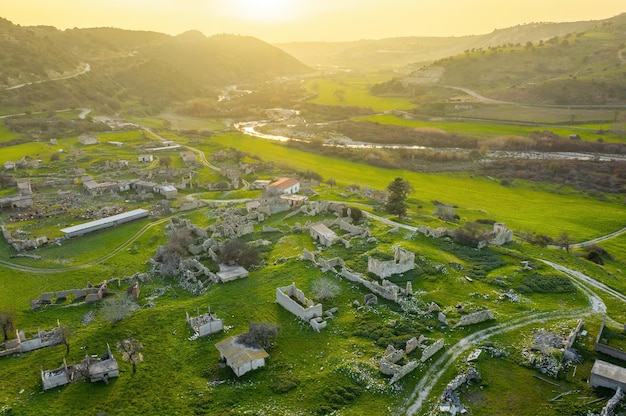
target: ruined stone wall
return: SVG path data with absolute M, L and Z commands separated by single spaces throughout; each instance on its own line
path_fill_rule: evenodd
M 417 368 L 419 364 L 417 360 L 413 360 L 411 361 L 405 365 L 400 367 L 399 371 L 395 374 L 393 376 L 389 383 L 389 384 L 393 384 L 411 372 Z
M 353 273 L 344 268 L 340 275 L 351 281 L 362 284 L 366 287 L 371 291 L 386 299 L 396 302 L 398 301 L 398 296 L 401 292 L 401 288 L 389 282 L 382 286 L 377 282 L 372 282 L 362 278 L 359 273 Z
M 438 341 L 424 349 L 422 356 L 420 360 L 422 362 L 424 362 L 430 358 L 440 350 L 444 347 L 444 340 L 443 338 L 438 340 Z
M 603 331 L 605 326 L 606 318 L 605 316 L 602 323 L 597 337 L 595 343 L 594 347 L 594 351 L 603 353 L 610 356 L 621 360 L 626 362 L 626 352 L 619 349 L 613 348 L 601 343 L 600 342 Z
M 321 268 L 322 272 L 325 272 L 330 270 L 334 268 L 335 267 L 339 267 L 343 269 L 345 267 L 345 263 L 343 259 L 339 257 L 336 257 L 332 259 L 327 260 L 320 257 L 319 265 Z
M 489 310 L 484 310 L 463 316 L 459 322 L 454 326 L 456 327 L 476 324 L 495 319 L 493 312 Z
M 280 287 L 276 289 L 276 301 L 287 310 L 297 316 L 305 322 L 309 322 L 311 319 L 323 316 L 322 304 L 314 305 L 313 301 L 306 298 L 303 292 L 295 287 L 295 283 L 285 287 Z M 297 301 L 293 299 L 294 297 Z
M 396 249 L 393 260 L 383 261 L 370 257 L 368 259 L 368 272 L 372 273 L 383 279 L 392 275 L 406 272 L 414 268 L 415 264 L 415 254 L 397 247 Z

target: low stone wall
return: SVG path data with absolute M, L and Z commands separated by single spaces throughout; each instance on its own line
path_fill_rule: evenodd
M 285 287 L 280 287 L 276 289 L 276 301 L 287 310 L 306 322 L 310 322 L 314 318 L 322 317 L 323 313 L 322 304 L 315 305 L 312 300 L 306 298 L 303 292 L 295 287 L 295 283 Z M 292 299 L 292 297 L 298 300 Z
M 493 312 L 489 310 L 484 310 L 463 316 L 459 322 L 454 326 L 456 327 L 476 324 L 495 319 Z
M 383 287 L 377 282 L 372 282 L 362 278 L 359 273 L 353 273 L 344 268 L 341 273 L 341 276 L 351 281 L 362 284 L 366 287 L 371 291 L 384 298 L 392 301 L 397 302 L 402 289 L 398 286 L 392 283 L 383 280 Z
M 394 254 L 394 260 L 383 261 L 372 257 L 368 257 L 368 272 L 372 273 L 383 279 L 392 275 L 395 274 L 403 273 L 412 269 L 415 267 L 415 254 L 400 248 L 397 248 Z
M 613 348 L 601 343 L 600 344 L 601 337 L 605 326 L 606 320 L 606 316 L 603 320 L 594 345 L 594 351 L 602 353 L 621 360 L 626 362 L 626 352 L 619 349 Z
M 443 348 L 445 343 L 444 339 L 443 338 L 438 340 L 438 341 L 424 349 L 422 356 L 420 360 L 422 363 L 426 361 Z

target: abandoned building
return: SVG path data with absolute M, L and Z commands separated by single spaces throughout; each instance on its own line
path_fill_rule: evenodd
M 224 283 L 243 278 L 249 276 L 249 273 L 244 267 L 237 265 L 230 266 L 225 264 L 219 264 L 220 271 L 216 273 L 219 280 Z
M 326 327 L 327 322 L 322 319 L 323 313 L 322 303 L 315 304 L 312 300 L 307 298 L 301 290 L 297 289 L 294 282 L 289 286 L 276 288 L 276 302 L 288 311 L 295 315 L 302 320 L 309 323 L 315 331 L 319 332 L 322 329 Z
M 41 378 L 44 391 L 71 383 L 88 377 L 91 382 L 103 381 L 107 385 L 109 379 L 115 377 L 119 377 L 119 368 L 117 362 L 111 353 L 110 348 L 107 343 L 107 351 L 100 357 L 93 357 L 87 356 L 78 364 L 68 366 L 66 360 L 63 358 L 63 365 L 57 369 L 51 370 L 45 370 L 41 369 Z
M 107 228 L 113 227 L 121 224 L 139 219 L 148 217 L 149 213 L 147 210 L 141 209 L 137 209 L 131 211 L 96 220 L 78 225 L 61 229 L 60 231 L 64 233 L 67 238 L 81 236 L 85 234 Z
M 218 319 L 215 314 L 213 314 L 209 311 L 208 313 L 199 315 L 195 317 L 190 317 L 186 311 L 186 320 L 194 332 L 197 337 L 201 337 L 213 334 L 222 331 L 224 327 L 222 319 Z
M 83 145 L 93 145 L 99 143 L 99 141 L 98 137 L 91 135 L 85 134 L 81 134 L 78 138 L 79 143 Z
M 329 228 L 323 223 L 318 223 L 310 226 L 309 230 L 312 238 L 316 241 L 325 246 L 330 246 L 339 238 L 336 233 Z
M 617 390 L 620 386 L 622 390 L 626 390 L 626 368 L 621 367 L 601 360 L 596 360 L 592 368 L 589 383 L 591 387 L 604 387 Z
M 368 259 L 368 272 L 372 273 L 377 276 L 383 279 L 392 275 L 406 272 L 413 269 L 415 266 L 415 254 L 396 246 L 394 253 L 394 260 L 380 260 L 370 256 Z
M 16 338 L 0 344 L 0 357 L 18 353 L 23 353 L 43 348 L 49 346 L 57 345 L 62 342 L 61 329 L 60 324 L 58 323 L 58 327 L 49 331 L 43 331 L 37 328 L 37 333 L 32 338 L 27 339 L 24 332 L 16 329 Z
M 138 156 L 138 161 L 141 162 L 148 163 L 153 161 L 154 159 L 152 154 L 143 154 Z
M 162 195 L 167 199 L 175 199 L 177 196 L 177 189 L 175 186 L 171 185 L 158 185 L 153 188 L 154 192 L 158 194 Z
M 191 151 L 186 151 L 180 153 L 181 158 L 184 164 L 188 166 L 197 164 L 197 157 L 195 153 Z
M 237 336 L 231 336 L 220 342 L 215 345 L 220 353 L 220 359 L 233 370 L 235 374 L 239 377 L 250 371 L 254 370 L 265 365 L 265 359 L 270 355 L 262 348 L 252 348 L 237 342 Z
M 267 190 L 274 193 L 279 194 L 294 194 L 299 192 L 300 188 L 300 181 L 294 178 L 290 178 L 284 177 L 285 178 L 280 178 L 267 186 Z

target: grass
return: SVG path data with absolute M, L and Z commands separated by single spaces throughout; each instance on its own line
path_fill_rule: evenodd
M 310 102 L 323 105 L 346 106 L 353 106 L 366 108 L 370 108 L 375 111 L 402 110 L 406 110 L 416 107 L 408 98 L 390 97 L 379 97 L 371 95 L 368 88 L 376 82 L 380 82 L 384 79 L 358 76 L 354 77 L 345 76 L 338 79 L 317 79 L 308 84 L 309 91 L 318 93 L 316 98 L 310 100 Z M 343 91 L 343 97 L 338 98 L 337 91 Z
M 423 174 L 400 170 L 382 169 L 296 150 L 266 141 L 253 139 L 237 133 L 220 135 L 211 141 L 225 147 L 233 147 L 260 157 L 263 161 L 271 161 L 288 170 L 312 170 L 327 178 L 336 178 L 339 185 L 359 184 L 382 190 L 396 177 L 402 177 L 410 183 L 416 191 L 412 196 L 426 212 L 434 212 L 434 207 L 430 202 L 435 200 L 458 206 L 457 212 L 463 219 L 472 220 L 488 217 L 508 224 L 509 228 L 516 230 L 530 229 L 556 237 L 565 229 L 577 241 L 585 240 L 612 232 L 624 226 L 622 219 L 624 208 L 623 204 L 599 201 L 579 194 L 562 194 L 546 192 L 538 185 L 519 183 L 506 187 L 483 177 L 471 177 L 463 175 L 439 175 Z M 541 231 L 536 228 L 537 224 L 541 224 Z
M 382 124 L 387 124 L 413 128 L 438 129 L 454 134 L 486 139 L 512 135 L 529 136 L 533 131 L 548 130 L 563 137 L 567 137 L 571 134 L 579 134 L 583 140 L 595 141 L 601 137 L 606 141 L 624 142 L 623 134 L 616 136 L 610 133 L 597 134 L 599 130 L 610 129 L 610 123 L 584 124 L 579 124 L 568 126 L 562 126 L 550 124 L 540 124 L 542 119 L 537 119 L 533 114 L 534 125 L 514 124 L 499 124 L 494 122 L 465 120 L 461 121 L 423 120 L 412 120 L 385 114 L 361 119 Z M 538 109 L 537 111 L 545 115 L 546 109 Z M 506 114 L 511 114 L 509 109 Z

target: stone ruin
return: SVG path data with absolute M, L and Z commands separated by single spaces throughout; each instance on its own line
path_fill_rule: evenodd
M 413 269 L 415 266 L 415 254 L 396 246 L 394 253 L 394 259 L 389 261 L 379 260 L 370 256 L 368 259 L 368 272 L 373 274 L 383 279 L 392 275 L 406 272 Z
M 506 224 L 502 223 L 494 223 L 493 231 L 485 235 L 485 240 L 479 242 L 478 249 L 487 246 L 487 245 L 500 246 L 513 241 L 513 230 L 507 230 Z
M 24 332 L 16 329 L 16 339 L 10 340 L 0 344 L 0 357 L 28 352 L 50 346 L 57 345 L 62 343 L 61 328 L 59 322 L 57 328 L 47 331 L 43 331 L 37 328 L 37 332 L 31 339 L 27 339 Z
M 63 301 L 71 297 L 75 300 L 84 299 L 84 303 L 92 303 L 102 301 L 105 296 L 109 294 L 108 283 L 112 281 L 117 281 L 119 287 L 120 279 L 112 279 L 108 281 L 106 280 L 94 287 L 88 284 L 88 287 L 81 289 L 72 289 L 53 292 L 42 293 L 38 299 L 31 300 L 31 309 L 36 309 L 42 306 Z M 137 297 L 139 293 L 139 288 L 137 283 Z
M 7 230 L 3 225 L 0 229 L 4 238 L 6 242 L 10 245 L 18 252 L 28 250 L 33 250 L 45 245 L 49 244 L 50 240 L 45 236 L 39 237 L 32 239 L 27 238 L 26 233 L 22 232 L 17 232 L 13 234 Z
M 472 325 L 495 319 L 494 313 L 490 310 L 484 310 L 466 315 L 464 315 L 454 327 L 459 327 L 468 325 Z
M 218 332 L 222 331 L 224 329 L 223 320 L 217 318 L 215 314 L 212 314 L 209 310 L 209 312 L 205 314 L 201 314 L 195 317 L 190 317 L 189 313 L 186 312 L 186 321 L 190 326 L 194 333 L 191 339 L 196 339 L 200 337 L 211 335 Z
M 391 345 L 388 346 L 383 357 L 379 362 L 379 368 L 382 373 L 386 375 L 391 375 L 392 377 L 388 384 L 393 384 L 411 372 L 416 369 L 419 364 L 417 360 L 412 360 L 404 365 L 396 364 L 401 360 L 405 358 L 405 351 L 401 349 L 397 350 Z
M 444 339 L 442 338 L 437 341 L 429 346 L 425 348 L 420 359 L 422 363 L 426 361 L 443 348 L 445 343 Z
M 284 308 L 305 322 L 308 322 L 316 332 L 318 332 L 327 326 L 327 322 L 323 320 L 323 308 L 321 303 L 315 304 L 312 300 L 307 298 L 302 291 L 296 288 L 295 283 L 293 283 L 289 286 L 276 288 L 276 302 L 280 304 Z
M 461 374 L 456 377 L 447 385 L 438 402 L 437 409 L 442 413 L 450 413 L 454 415 L 458 413 L 464 414 L 468 412 L 461 403 L 459 396 L 456 392 L 463 384 L 469 383 L 474 380 L 481 380 L 481 374 L 473 367 L 469 367 L 465 374 Z
M 63 366 L 53 370 L 45 370 L 41 369 L 41 378 L 44 391 L 86 378 L 93 382 L 102 381 L 107 385 L 109 379 L 115 377 L 119 377 L 119 368 L 117 362 L 112 354 L 109 346 L 107 344 L 107 351 L 101 357 L 87 355 L 80 363 L 68 366 L 64 357 L 63 362 Z

